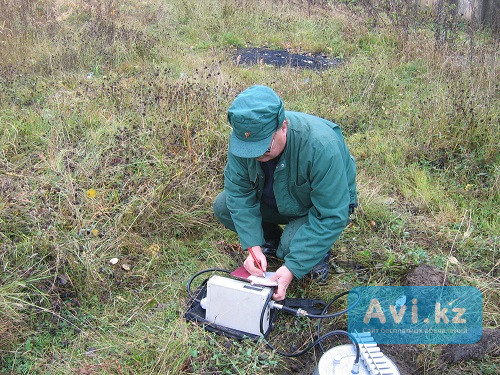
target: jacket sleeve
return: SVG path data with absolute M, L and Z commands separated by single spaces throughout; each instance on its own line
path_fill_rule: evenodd
M 308 220 L 297 230 L 290 244 L 290 250 L 285 259 L 285 265 L 297 278 L 301 278 L 306 274 L 317 264 L 321 261 L 348 223 L 348 210 L 350 198 L 349 189 L 342 155 L 337 142 L 329 146 L 323 145 L 314 151 L 309 174 L 311 206 L 308 213 Z
M 261 245 L 265 242 L 262 227 L 262 219 L 260 209 L 260 203 L 257 197 L 257 181 L 251 181 L 248 170 L 247 159 L 237 157 L 228 152 L 228 161 L 225 168 L 224 175 L 224 186 L 226 193 L 226 203 L 229 210 L 243 250 L 253 246 Z

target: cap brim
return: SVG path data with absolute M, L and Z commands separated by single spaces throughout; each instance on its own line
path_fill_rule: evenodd
M 233 130 L 230 135 L 229 142 L 229 152 L 236 156 L 244 158 L 256 158 L 262 156 L 266 152 L 270 145 L 272 141 L 273 133 L 268 137 L 262 140 L 253 142 L 249 141 L 242 141 L 236 137 Z

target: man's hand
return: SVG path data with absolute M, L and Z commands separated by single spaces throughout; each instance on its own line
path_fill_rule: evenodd
M 294 277 L 293 275 L 286 266 L 282 266 L 277 270 L 275 275 L 271 277 L 270 281 L 277 281 L 278 283 L 277 289 L 275 291 L 272 298 L 276 301 L 280 301 L 285 299 L 287 289 Z
M 252 256 L 249 251 L 248 256 L 243 264 L 245 269 L 251 274 L 257 276 L 262 277 L 262 271 L 259 269 Z M 251 248 L 255 256 L 260 262 L 263 270 L 266 271 L 267 267 L 267 261 L 265 255 L 263 254 L 260 246 L 255 246 Z

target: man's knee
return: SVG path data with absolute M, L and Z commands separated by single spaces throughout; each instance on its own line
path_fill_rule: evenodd
M 291 243 L 296 233 L 300 227 L 308 222 L 308 216 L 304 216 L 300 217 L 293 217 L 285 227 L 282 236 L 281 234 L 280 244 L 277 253 L 277 257 L 284 258 L 289 252 Z
M 213 205 L 213 211 L 215 216 L 224 226 L 233 231 L 235 231 L 234 223 L 233 222 L 228 208 L 226 202 L 226 195 L 224 190 L 215 198 Z
M 226 196 L 224 191 L 220 192 L 214 201 L 213 206 L 213 210 L 214 214 L 218 220 L 222 222 L 223 220 L 229 213 L 226 202 Z

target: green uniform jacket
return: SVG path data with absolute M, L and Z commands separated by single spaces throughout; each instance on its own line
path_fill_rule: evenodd
M 285 113 L 288 123 L 286 147 L 281 155 L 275 171 L 273 188 L 279 213 L 286 216 L 295 217 L 308 216 L 308 221 L 298 229 L 291 242 L 289 252 L 285 257 L 285 265 L 297 278 L 301 278 L 321 261 L 348 223 L 349 205 L 358 202 L 355 183 L 356 167 L 354 159 L 349 152 L 338 125 L 324 119 L 303 113 L 286 111 Z M 261 223 L 260 203 L 264 182 L 264 174 L 260 164 L 256 159 L 241 158 L 229 153 L 224 175 L 225 179 L 226 202 L 243 248 L 265 244 Z

